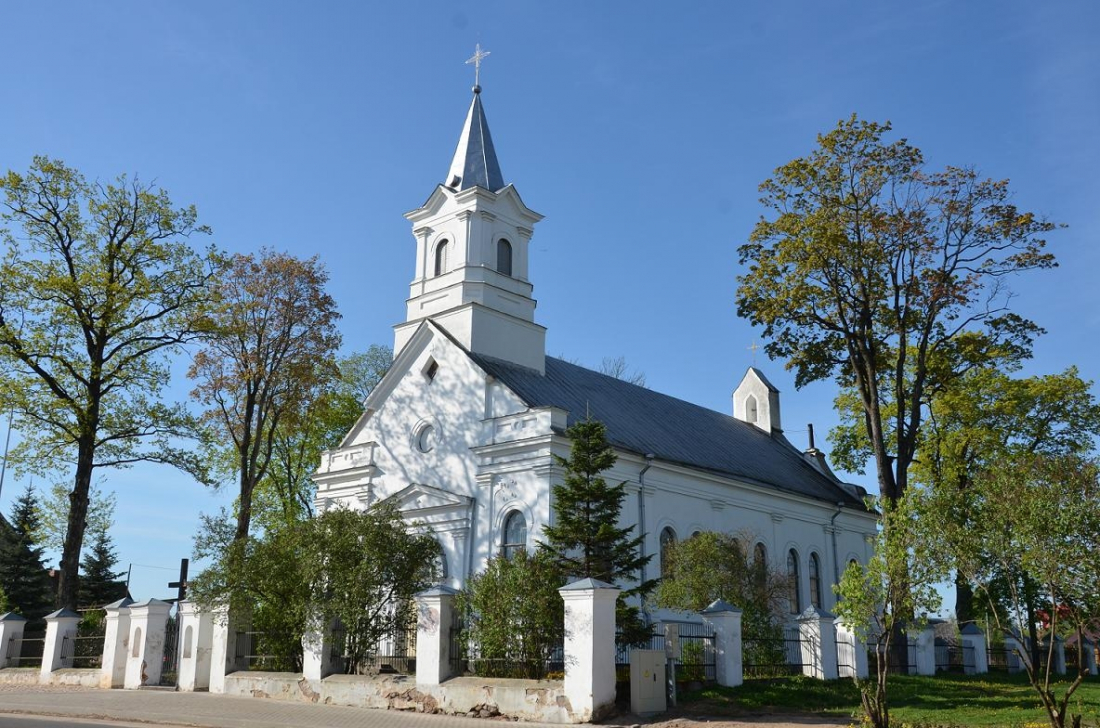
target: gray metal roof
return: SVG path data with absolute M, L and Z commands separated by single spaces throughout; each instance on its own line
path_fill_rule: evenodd
M 504 181 L 491 138 L 480 96 L 480 88 L 475 86 L 475 92 L 444 186 L 456 190 L 462 190 L 477 186 L 496 192 L 505 187 Z
M 481 355 L 470 354 L 483 369 L 509 387 L 531 407 L 556 407 L 567 411 L 569 425 L 589 414 L 606 425 L 609 439 L 615 447 L 641 455 L 653 454 L 657 459 L 771 487 L 775 489 L 864 510 L 863 502 L 838 482 L 818 471 L 780 432 L 769 435 L 753 425 L 724 414 L 552 357 L 546 357 L 545 374 Z

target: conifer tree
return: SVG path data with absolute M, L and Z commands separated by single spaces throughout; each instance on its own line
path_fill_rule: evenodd
M 569 459 L 554 456 L 557 464 L 566 470 L 563 482 L 552 489 L 556 524 L 544 528 L 545 542 L 540 542 L 539 548 L 551 558 L 564 573 L 574 578 L 591 578 L 617 585 L 622 581 L 634 581 L 642 566 L 648 563 L 653 555 L 641 556 L 640 547 L 645 534 L 633 535 L 634 527 L 619 527 L 619 518 L 625 494 L 625 482 L 610 486 L 601 475 L 613 466 L 617 458 L 607 439 L 605 424 L 589 418 L 569 426 L 565 434 L 572 440 Z M 621 643 L 632 644 L 643 642 L 647 634 L 637 609 L 626 604 L 625 598 L 636 595 L 642 598 L 657 584 L 654 579 L 621 591 L 615 615 L 622 630 Z
M 14 504 L 8 532 L 0 548 L 0 588 L 6 596 L 10 608 L 32 621 L 40 619 L 51 611 L 54 603 L 53 586 L 43 561 L 43 548 L 36 544 L 33 535 L 38 530 L 37 501 L 32 485 L 28 485 L 25 491 Z
M 85 553 L 81 563 L 82 571 L 79 584 L 79 602 L 81 606 L 90 606 L 99 607 L 125 597 L 126 584 L 118 578 L 123 574 L 114 570 L 117 559 L 109 533 L 104 529 L 96 531 L 91 549 Z

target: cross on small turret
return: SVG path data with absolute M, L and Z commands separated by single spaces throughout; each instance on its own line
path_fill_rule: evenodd
M 482 51 L 482 50 L 478 42 L 475 47 L 475 54 L 464 63 L 469 64 L 473 63 L 475 66 L 475 82 L 474 91 L 479 93 L 480 89 L 479 75 L 480 71 L 480 65 L 483 59 L 490 55 L 490 51 Z
M 755 342 L 746 349 L 751 350 L 752 354 L 753 365 L 755 368 L 756 362 L 756 351 L 761 347 Z

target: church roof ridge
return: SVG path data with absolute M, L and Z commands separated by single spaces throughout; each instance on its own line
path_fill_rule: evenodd
M 639 453 L 653 453 L 660 460 L 743 480 L 835 504 L 839 502 L 863 511 L 865 505 L 838 481 L 827 477 L 805 460 L 803 454 L 781 436 L 775 438 L 730 415 L 638 385 L 547 355 L 544 374 L 480 354 L 468 354 L 480 367 L 503 383 L 531 407 L 554 407 L 568 411 L 570 424 L 583 417 L 586 411 L 606 425 L 609 442 L 622 450 Z
M 455 191 L 459 191 L 478 186 L 496 192 L 506 187 L 489 130 L 486 117 L 481 99 L 480 86 L 474 86 L 474 93 L 444 186 Z

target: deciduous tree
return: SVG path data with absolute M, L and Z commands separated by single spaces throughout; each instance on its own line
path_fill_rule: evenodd
M 146 461 L 168 463 L 201 475 L 203 465 L 191 450 L 180 447 L 178 437 L 193 435 L 193 423 L 181 406 L 164 404 L 159 396 L 170 375 L 166 357 L 199 334 L 213 270 L 210 257 L 198 256 L 186 242 L 191 235 L 209 232 L 197 223 L 195 207 L 175 208 L 165 191 L 123 176 L 111 183 L 88 182 L 79 172 L 47 157 L 36 157 L 28 173 L 10 172 L 1 179 L 3 220 L 12 226 L 3 233 L 6 252 L 0 265 L 0 357 L 22 440 L 11 456 L 23 469 L 56 472 L 60 463 L 71 467 L 73 475 L 60 568 L 59 601 L 62 606 L 76 608 L 78 570 L 94 470 Z
M 192 395 L 206 407 L 205 419 L 230 450 L 238 486 L 236 540 L 243 542 L 249 535 L 253 493 L 268 472 L 274 456 L 276 438 L 281 429 L 296 427 L 323 383 L 336 380 L 335 355 L 341 341 L 334 324 L 339 317 L 333 298 L 324 290 L 327 274 L 316 257 L 304 261 L 287 254 L 264 249 L 259 255 L 233 255 L 218 285 L 218 305 L 209 319 L 213 334 L 194 358 L 188 375 L 197 382 Z

